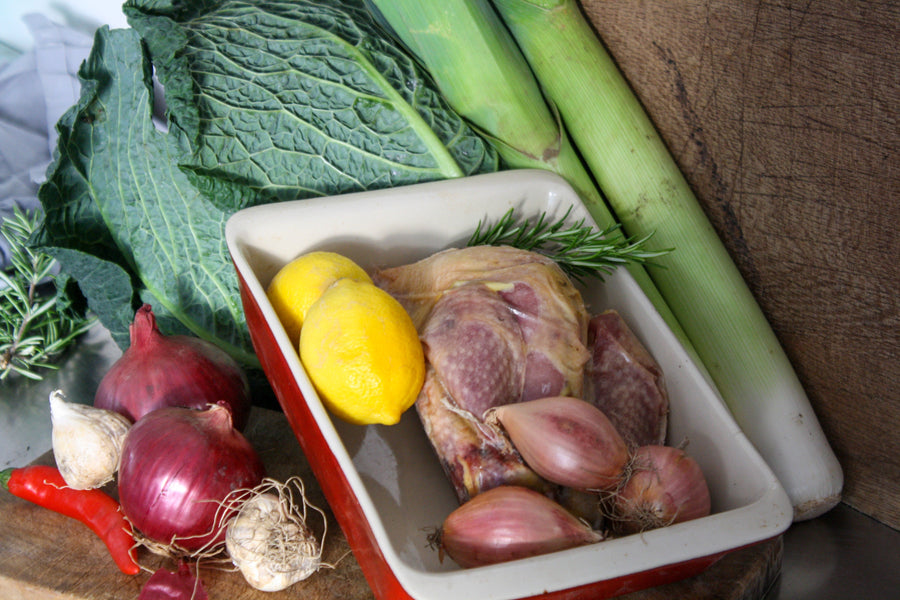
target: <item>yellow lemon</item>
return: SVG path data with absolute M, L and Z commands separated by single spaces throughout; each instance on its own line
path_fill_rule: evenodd
M 363 269 L 350 259 L 337 253 L 325 251 L 313 251 L 296 258 L 280 269 L 267 287 L 267 296 L 295 348 L 297 348 L 301 328 L 308 310 L 329 286 L 339 279 L 346 278 L 371 283 L 371 278 Z
M 425 369 L 424 352 L 415 327 L 409 315 L 396 299 L 373 284 L 342 278 L 328 288 L 309 310 L 301 330 L 299 346 L 301 360 L 326 407 L 339 418 L 354 424 L 396 424 L 404 412 L 413 405 L 423 384 Z

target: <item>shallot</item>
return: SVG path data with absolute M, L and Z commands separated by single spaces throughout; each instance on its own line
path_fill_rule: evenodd
M 220 504 L 233 491 L 258 485 L 265 474 L 261 459 L 246 438 L 232 426 L 231 413 L 221 405 L 211 405 L 205 410 L 172 407 L 159 409 L 144 416 L 133 425 L 124 442 L 118 480 L 119 497 L 124 513 L 146 540 L 145 545 L 161 553 L 178 555 L 190 552 L 211 552 L 223 542 L 229 513 L 220 511 Z
M 74 489 L 84 490 L 100 487 L 113 480 L 118 467 L 122 445 L 132 423 L 120 413 L 67 401 L 62 390 L 54 390 L 49 396 L 52 429 L 51 434 L 52 448 L 56 464 L 67 485 Z
M 492 564 L 539 555 L 601 541 L 604 536 L 575 517 L 554 501 L 531 489 L 519 486 L 499 486 L 479 494 L 456 509 L 446 518 L 441 528 L 432 540 L 457 563 L 466 568 Z
M 130 327 L 130 346 L 104 375 L 95 394 L 93 406 L 121 413 L 134 422 L 155 409 L 170 406 L 202 409 L 208 404 L 223 402 L 231 412 L 235 428 L 242 431 L 249 415 L 251 400 L 249 381 L 241 366 L 224 351 L 210 342 L 188 335 L 163 335 L 158 327 L 150 305 L 145 304 L 137 311 Z
M 239 502 L 240 507 L 227 526 L 225 542 L 229 556 L 251 586 L 262 591 L 279 591 L 307 578 L 324 566 L 331 566 L 322 562 L 322 545 L 307 524 L 307 508 L 318 512 L 327 531 L 327 523 L 324 511 L 308 502 L 302 482 L 299 478 L 293 477 L 283 483 L 268 478 L 255 488 L 237 493 L 226 502 L 225 507 Z M 295 502 L 292 486 L 301 494 L 299 501 Z
M 621 488 L 612 494 L 612 524 L 617 533 L 624 534 L 635 533 L 707 516 L 711 509 L 711 500 L 708 486 L 700 465 L 682 449 L 664 445 L 650 445 L 640 447 L 633 453 L 630 472 Z
M 547 480 L 560 485 L 585 490 L 605 490 L 618 486 L 629 458 L 626 443 L 603 412 L 588 402 L 574 397 L 558 396 L 498 406 L 489 411 L 486 418 L 490 423 L 498 420 L 527 465 Z

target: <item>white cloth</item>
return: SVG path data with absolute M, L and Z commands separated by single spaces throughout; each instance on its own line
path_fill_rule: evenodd
M 35 41 L 34 48 L 0 65 L 0 220 L 12 214 L 15 205 L 26 210 L 41 210 L 36 193 L 43 179 L 57 141 L 55 125 L 64 112 L 78 101 L 80 90 L 77 72 L 82 62 L 89 54 L 93 40 L 89 35 L 54 23 L 41 14 L 28 14 L 24 19 Z M 0 235 L 0 269 L 8 266 L 8 244 Z

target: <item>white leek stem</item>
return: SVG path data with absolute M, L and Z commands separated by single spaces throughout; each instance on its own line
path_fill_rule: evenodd
M 689 338 L 739 425 L 772 469 L 793 501 L 795 521 L 814 517 L 838 504 L 843 484 L 842 470 L 828 443 L 801 384 L 772 329 L 650 119 L 574 0 L 494 0 L 494 4 L 513 34 L 546 93 L 559 109 L 564 123 L 627 234 L 640 237 L 653 232 L 652 244 L 676 250 L 656 260 L 666 268 L 647 269 Z

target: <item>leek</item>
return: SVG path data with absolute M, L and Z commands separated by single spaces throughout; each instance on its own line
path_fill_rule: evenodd
M 655 260 L 665 268 L 647 270 L 699 354 L 736 421 L 772 469 L 792 500 L 795 521 L 815 517 L 839 503 L 844 476 L 799 380 L 772 329 L 656 129 L 574 0 L 494 0 L 494 5 L 514 37 L 548 97 L 555 104 L 578 149 L 627 234 L 640 237 L 653 232 L 651 243 L 676 249 Z
M 394 0 L 366 0 L 371 13 L 387 29 L 425 66 L 450 106 L 490 140 L 507 167 L 544 169 L 562 175 L 580 197 L 600 230 L 609 232 L 611 239 L 626 242 L 613 215 L 573 145 L 555 110 L 548 104 L 528 63 L 488 0 L 445 0 L 441 2 L 398 2 Z M 679 323 L 642 265 L 628 262 L 625 266 L 670 328 L 697 364 L 701 363 Z

